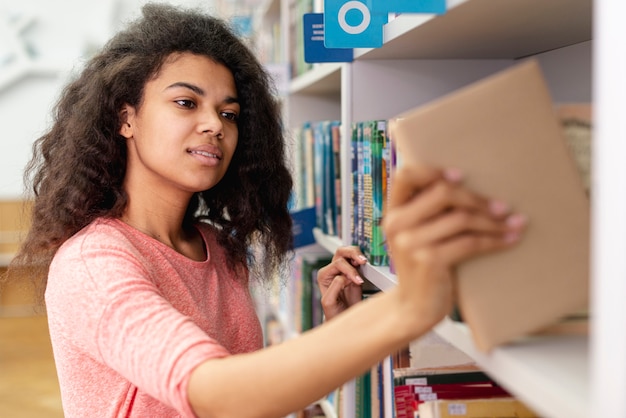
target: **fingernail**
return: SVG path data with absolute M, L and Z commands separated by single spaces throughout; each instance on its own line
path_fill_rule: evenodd
M 521 236 L 519 232 L 513 231 L 506 233 L 503 238 L 505 243 L 513 243 L 519 241 Z
M 363 255 L 359 255 L 358 258 L 362 261 L 363 261 L 367 262 L 367 258 Z
M 508 204 L 504 202 L 497 200 L 493 200 L 489 202 L 489 209 L 492 214 L 496 216 L 500 216 L 505 214 L 509 212 L 510 208 Z
M 444 169 L 443 174 L 444 178 L 449 181 L 455 183 L 461 181 L 463 178 L 463 174 L 461 170 L 456 168 L 446 168 L 448 169 Z
M 359 276 L 355 276 L 355 279 L 358 284 L 363 284 L 364 282 L 364 280 Z
M 528 219 L 525 215 L 519 214 L 513 214 L 506 219 L 506 223 L 508 227 L 513 228 L 520 228 L 526 225 L 528 221 Z

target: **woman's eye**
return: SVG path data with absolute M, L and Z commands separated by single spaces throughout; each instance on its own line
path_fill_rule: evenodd
M 184 99 L 180 99 L 175 101 L 178 105 L 183 107 L 192 109 L 196 107 L 195 103 L 191 100 Z
M 222 112 L 222 116 L 228 120 L 233 121 L 237 121 L 238 119 L 238 114 L 234 112 Z

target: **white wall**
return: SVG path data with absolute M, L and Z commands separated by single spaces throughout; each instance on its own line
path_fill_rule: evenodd
M 95 1 L 73 0 L 0 0 L 0 199 L 22 198 L 24 191 L 22 177 L 23 169 L 30 157 L 32 143 L 48 126 L 51 109 L 61 89 L 73 70 L 80 68 L 81 58 L 98 48 L 126 21 L 138 15 L 140 7 L 147 0 L 99 0 Z M 214 6 L 212 0 L 166 0 L 170 3 L 200 6 L 212 12 Z M 32 50 L 34 54 L 28 54 L 26 50 Z

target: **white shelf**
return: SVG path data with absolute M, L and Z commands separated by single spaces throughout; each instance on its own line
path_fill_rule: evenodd
M 410 59 L 414 58 L 429 59 L 480 59 L 489 58 L 516 59 L 587 41 L 592 39 L 592 0 L 453 0 L 448 0 L 449 11 L 442 16 L 409 14 L 401 15 L 387 24 L 384 29 L 384 47 L 375 49 L 359 49 L 355 51 L 355 59 Z
M 586 336 L 541 336 L 527 338 L 510 345 L 499 347 L 487 354 L 478 350 L 473 343 L 470 332 L 466 325 L 446 319 L 434 329 L 437 333 L 473 358 L 481 368 L 515 396 L 524 402 L 540 416 L 549 417 L 590 418 L 590 399 L 588 339 Z
M 324 234 L 319 228 L 314 228 L 313 233 L 315 239 L 318 244 L 323 247 L 329 252 L 334 254 L 339 247 L 343 245 L 342 241 L 337 237 Z
M 339 94 L 341 89 L 341 63 L 326 63 L 324 64 L 317 64 L 309 71 L 293 79 L 290 88 L 290 93 L 294 94 L 299 93 L 319 95 L 332 95 Z

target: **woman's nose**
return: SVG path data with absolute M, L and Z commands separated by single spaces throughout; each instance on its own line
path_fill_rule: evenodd
M 223 134 L 223 124 L 219 114 L 214 111 L 210 111 L 204 113 L 200 122 L 200 130 L 204 133 L 208 133 L 216 137 L 221 137 Z

